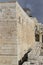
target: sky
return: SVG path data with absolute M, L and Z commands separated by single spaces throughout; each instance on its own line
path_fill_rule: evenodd
M 0 2 L 5 2 L 12 1 L 16 1 L 14 0 L 0 0 Z
M 43 23 L 43 0 L 18 0 L 18 1 L 23 8 L 26 7 L 31 9 L 32 15 L 38 19 L 39 21 L 39 22 Z
M 32 15 L 38 19 L 39 21 L 39 22 L 43 23 L 43 0 L 17 0 L 22 7 L 25 8 L 26 7 L 31 9 Z M 14 0 L 0 0 L 0 2 L 12 1 L 16 1 Z

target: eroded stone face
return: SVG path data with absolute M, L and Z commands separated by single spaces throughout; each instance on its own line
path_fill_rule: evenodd
M 17 65 L 17 42 L 16 37 L 17 39 L 17 33 L 16 35 L 17 30 L 15 29 L 17 29 L 16 25 L 17 27 L 16 18 L 16 7 L 15 3 L 0 3 L 0 65 Z
M 0 3 L 0 18 L 7 19 L 13 19 L 17 16 L 15 14 L 16 10 L 15 7 L 16 9 L 16 4 L 14 3 Z
M 0 56 L 0 64 L 3 65 L 17 65 L 17 57 L 15 56 L 16 57 L 10 56 L 6 56 L 8 55 L 4 56 Z
M 13 3 L 0 3 L 0 65 L 18 65 L 17 62 L 19 60 L 20 60 L 30 47 L 31 47 L 34 49 L 33 50 L 31 54 L 33 55 L 30 55 L 34 60 L 33 56 L 34 58 L 36 54 L 36 57 L 40 55 L 38 54 L 36 53 L 40 51 L 39 50 L 40 46 L 38 46 L 38 48 L 36 44 L 35 46 L 34 45 L 35 42 L 35 27 L 34 29 L 35 25 L 35 21 L 37 21 L 33 19 L 27 16 L 27 15 L 22 9 L 20 6 L 20 5 Z M 19 18 L 20 16 L 20 20 Z M 35 47 L 33 48 L 33 47 L 34 46 Z M 36 50 L 37 48 L 37 52 Z

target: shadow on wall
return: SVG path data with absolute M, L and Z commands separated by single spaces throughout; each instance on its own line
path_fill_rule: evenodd
M 24 62 L 28 61 L 28 54 L 29 52 L 30 53 L 32 49 L 30 48 L 27 52 L 27 53 L 25 53 L 23 57 L 21 57 L 23 58 L 19 60 L 18 65 L 22 65 Z

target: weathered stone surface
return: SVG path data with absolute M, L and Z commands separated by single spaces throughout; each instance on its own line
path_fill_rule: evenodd
M 0 45 L 0 55 L 8 55 L 9 57 L 9 55 L 13 56 L 17 56 L 17 45 L 13 45 L 9 44 L 11 45 L 7 44 L 9 45 L 6 44 L 4 45 Z
M 16 2 L 14 3 L 0 3 L 0 65 L 17 65 L 17 39 L 16 41 L 17 37 L 17 29 L 16 16 Z
M 17 35 L 18 47 L 18 53 L 19 57 L 18 55 L 19 59 L 26 53 L 28 49 L 34 45 L 35 39 L 34 30 L 35 32 L 34 28 L 35 26 L 34 19 L 30 18 L 23 10 L 17 2 L 16 8 L 17 14 L 16 13 L 17 21 Z
M 0 65 L 17 65 L 17 57 L 15 56 L 8 56 L 4 55 L 6 56 L 0 56 Z
M 30 65 L 30 62 L 26 62 L 24 63 L 22 64 L 24 65 Z
M 29 55 L 29 61 L 25 63 L 24 64 L 24 65 L 27 64 L 28 65 L 28 64 L 32 65 L 31 61 L 32 62 L 34 62 L 34 65 L 39 65 L 39 62 L 42 62 L 43 60 L 43 58 L 41 57 L 40 56 L 40 49 L 41 49 L 40 45 L 41 47 L 40 43 L 42 43 L 41 41 L 42 39 L 41 37 L 39 42 L 41 42 L 39 43 L 36 43 L 35 38 L 35 32 L 36 34 L 35 30 L 36 32 L 35 27 L 37 24 L 38 28 L 38 33 L 40 33 L 40 38 L 42 33 L 43 35 L 43 31 L 40 32 L 39 27 L 40 27 L 38 21 L 37 23 L 37 19 L 33 18 L 30 18 L 24 11 L 17 2 L 11 3 L 13 2 L 10 3 L 0 3 L 0 65 L 18 65 L 18 60 L 20 60 L 28 50 L 31 46 L 32 50 L 30 54 Z M 39 59 L 41 58 L 41 61 Z

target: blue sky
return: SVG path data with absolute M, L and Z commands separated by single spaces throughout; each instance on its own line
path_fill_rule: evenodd
M 18 0 L 18 1 L 22 7 L 27 7 L 31 9 L 32 15 L 36 17 L 39 21 L 40 22 L 42 22 L 43 24 L 43 0 Z
M 4 2 L 8 0 L 0 0 L 0 2 Z
M 14 0 L 0 0 L 0 2 L 5 2 L 12 1 L 16 1 Z
M 22 7 L 27 7 L 31 9 L 32 15 L 36 17 L 39 21 L 40 22 L 42 22 L 43 24 L 43 0 L 17 0 L 20 4 Z M 0 0 L 0 2 L 13 1 L 15 0 Z

